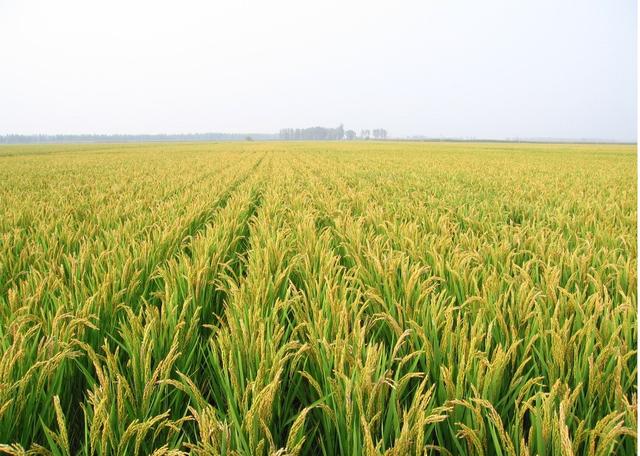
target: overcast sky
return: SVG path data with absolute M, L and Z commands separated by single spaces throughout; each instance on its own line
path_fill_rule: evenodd
M 635 140 L 637 107 L 636 2 L 632 0 L 548 0 L 330 1 L 276 0 L 180 1 L 0 0 L 0 133 L 125 133 L 274 132 L 284 127 L 335 126 L 341 123 L 352 129 L 385 127 L 393 136 L 414 135 L 489 138 L 536 137 Z

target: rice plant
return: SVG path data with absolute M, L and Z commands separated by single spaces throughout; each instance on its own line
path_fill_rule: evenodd
M 619 145 L 448 143 L 297 143 L 259 142 L 66 146 L 5 146 L 0 153 L 0 453 L 59 455 L 426 455 L 583 455 L 635 454 L 637 450 L 637 157 L 635 147 Z

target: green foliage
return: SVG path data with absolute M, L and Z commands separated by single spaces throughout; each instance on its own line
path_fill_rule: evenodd
M 636 453 L 637 411 L 637 212 L 636 151 L 631 146 L 440 143 L 255 143 L 40 146 L 6 146 L 0 153 L 0 452 L 9 454 L 94 455 L 410 455 L 599 455 Z

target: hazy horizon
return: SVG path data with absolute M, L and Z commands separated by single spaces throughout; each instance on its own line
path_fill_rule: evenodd
M 0 134 L 116 134 L 277 133 L 281 128 L 342 125 L 353 130 L 385 128 L 391 137 L 423 136 L 432 138 L 597 140 L 637 142 L 637 5 L 634 1 L 535 1 L 515 2 L 492 0 L 487 2 L 457 1 L 444 3 L 401 1 L 391 5 L 377 2 L 218 2 L 185 1 L 179 3 L 140 1 L 133 4 L 119 0 L 105 4 L 87 1 L 30 1 L 0 3 L 0 59 Z

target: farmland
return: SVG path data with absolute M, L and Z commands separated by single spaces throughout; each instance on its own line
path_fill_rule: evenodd
M 407 455 L 411 454 L 506 455 L 636 454 L 637 417 L 637 167 L 636 146 L 479 143 L 321 142 L 218 143 L 3 146 L 0 154 L 0 452 L 66 455 L 217 455 Z

